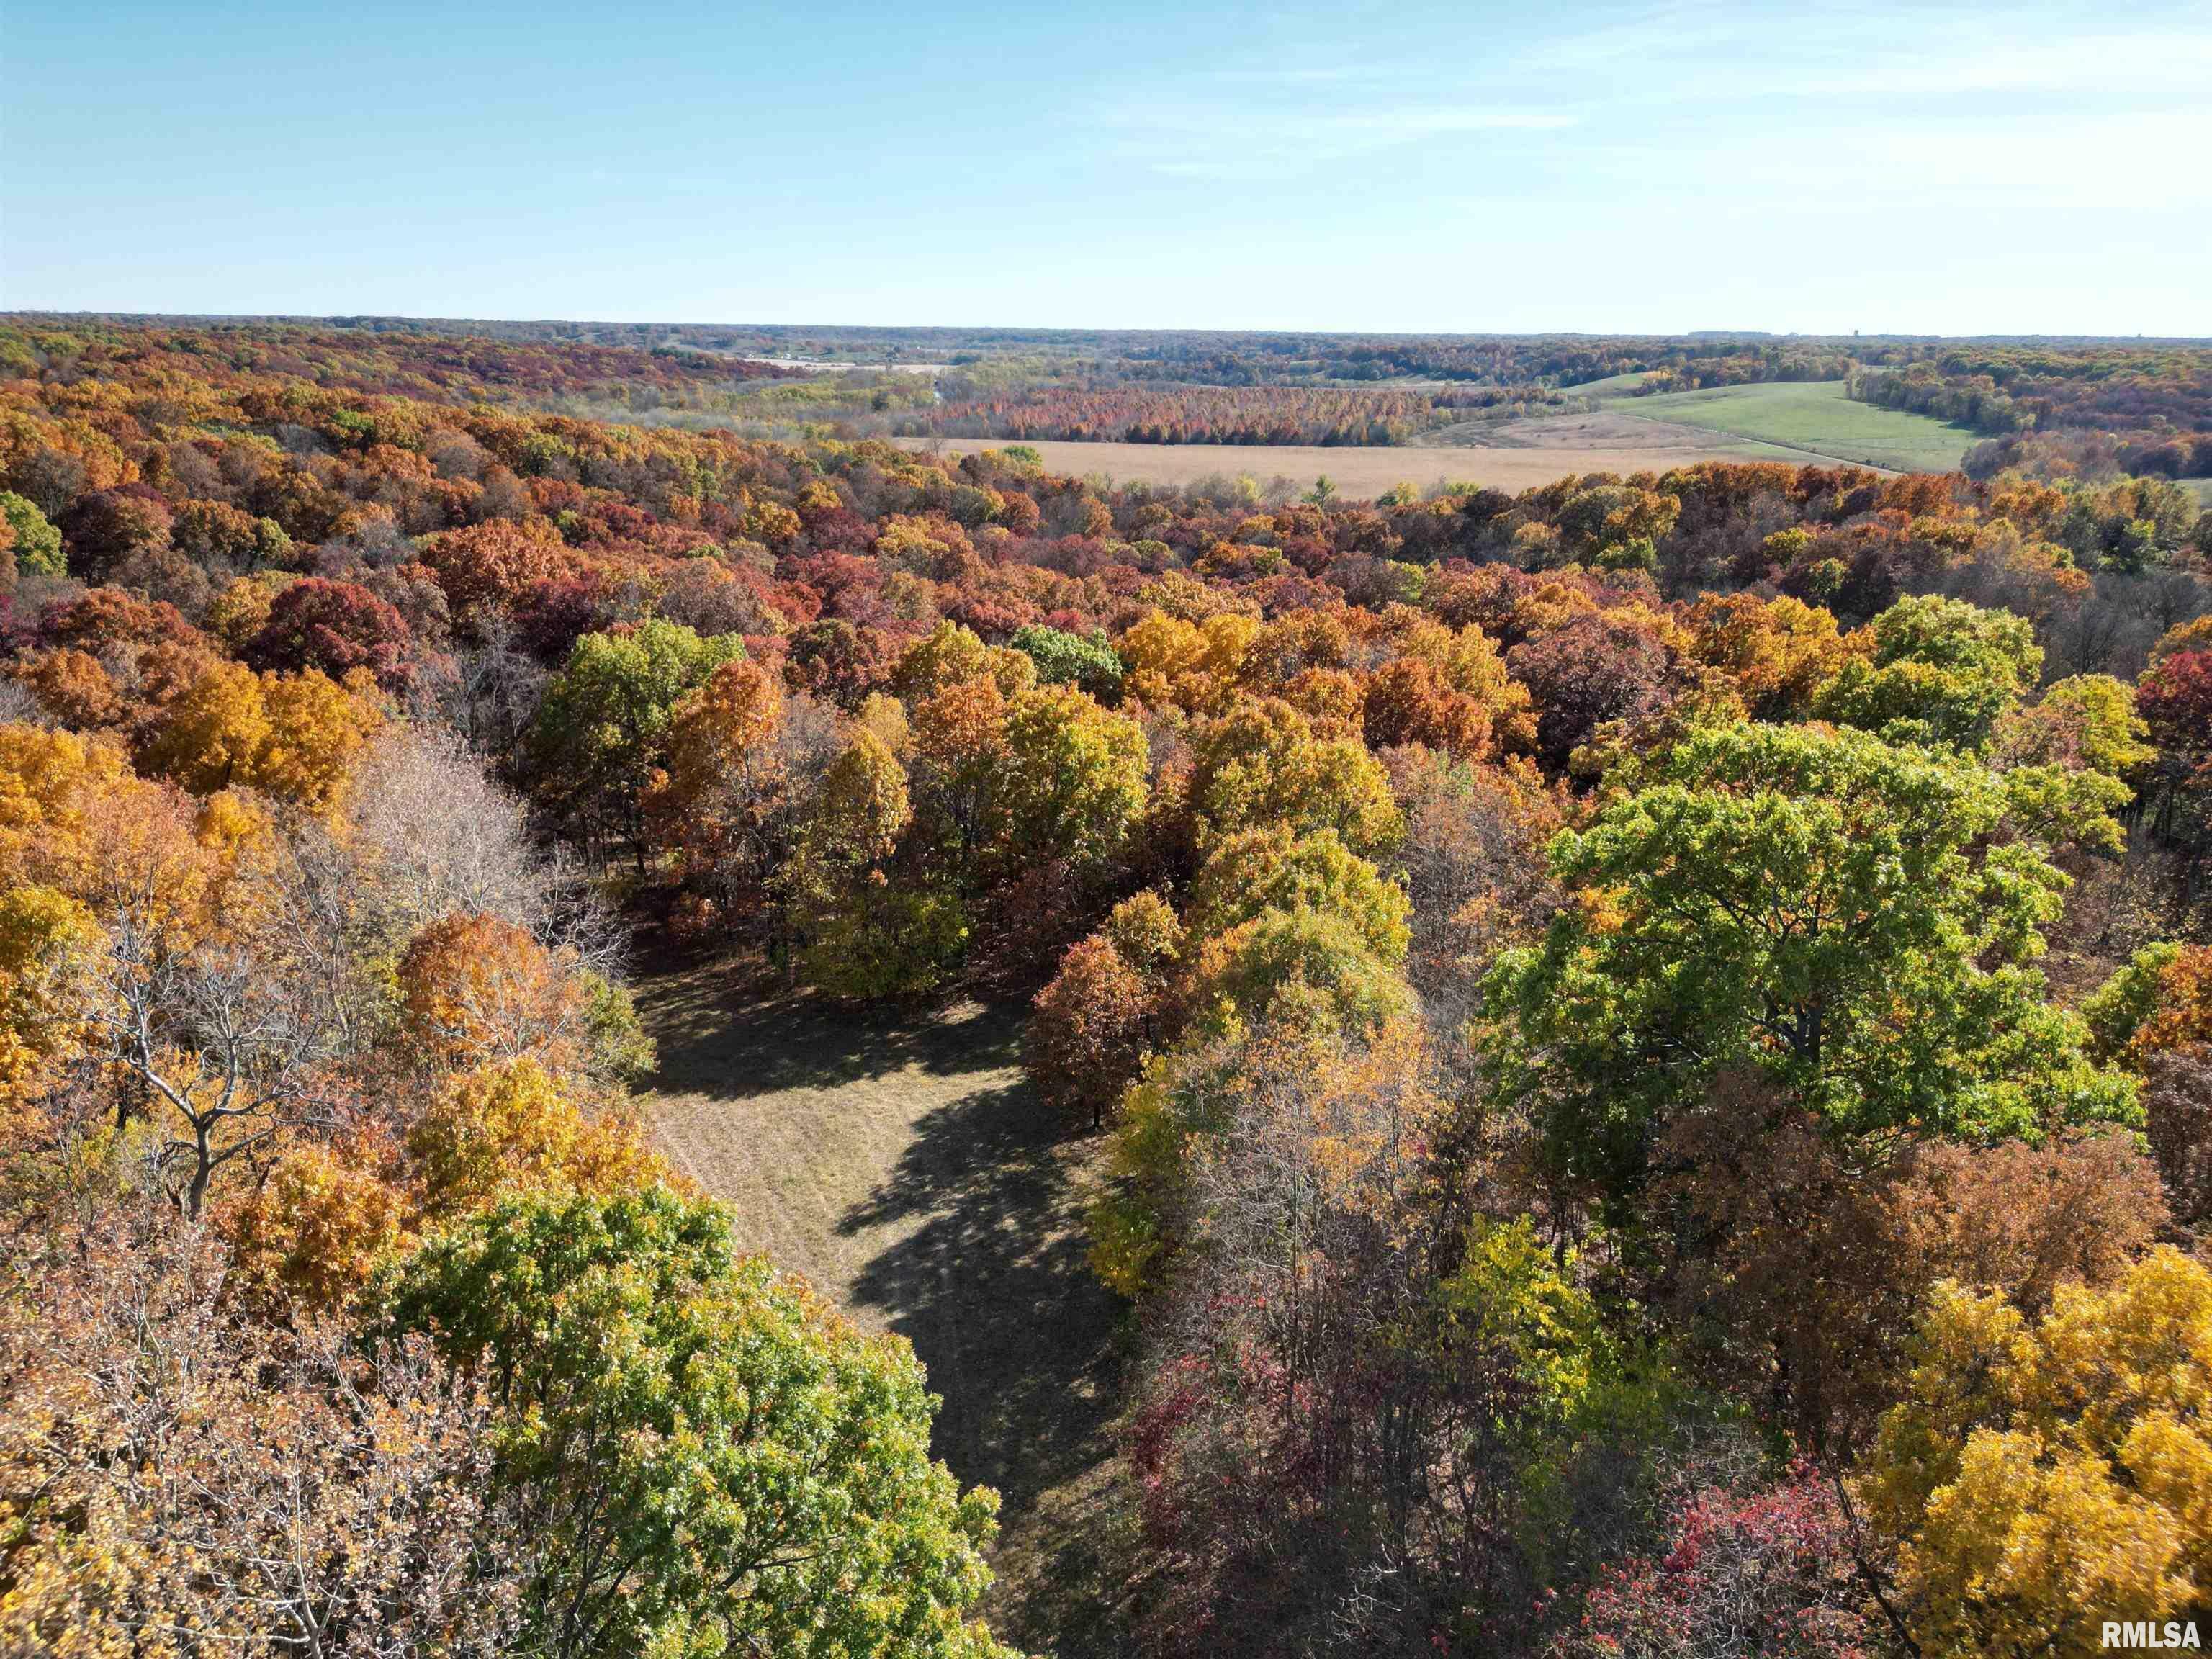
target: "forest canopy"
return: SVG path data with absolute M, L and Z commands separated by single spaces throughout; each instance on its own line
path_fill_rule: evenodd
M 2062 343 L 1210 337 L 40 319 L 0 331 L 0 1648 L 90 1654 L 990 1655 L 1012 1650 L 990 1587 L 999 1498 L 933 1456 L 932 1385 L 903 1336 L 873 1334 L 766 1255 L 656 1141 L 637 975 L 666 961 L 730 961 L 848 1013 L 981 999 L 1023 1011 L 1021 1106 L 1085 1176 L 1083 1255 L 1120 1313 L 1113 1452 L 1073 1528 L 1114 1571 L 1114 1650 L 1158 1654 L 2087 1654 L 2100 1620 L 2184 1618 L 2207 1598 L 2206 1222 L 2212 1215 L 2212 516 L 2130 445 L 2191 427 L 2189 350 Z M 1686 386 L 1853 375 L 1879 401 L 1985 374 L 2047 435 L 2111 420 L 2109 445 L 1988 451 L 1957 474 L 1723 460 L 1352 501 L 1234 477 L 1177 489 L 1057 476 L 1016 446 L 952 457 L 901 447 L 898 353 L 957 368 L 989 421 L 1296 422 L 1305 441 L 1636 373 Z

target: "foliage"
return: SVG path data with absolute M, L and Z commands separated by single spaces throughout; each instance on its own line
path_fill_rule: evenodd
M 1368 858 L 1395 848 L 1402 835 L 1402 823 L 1380 767 L 1357 740 L 1321 736 L 1304 717 L 1285 702 L 1272 701 L 1245 704 L 1201 727 L 1194 736 L 1189 795 L 1202 842 L 1272 823 L 1302 833 L 1328 830 L 1353 854 Z
M 1638 723 L 1655 718 L 1672 698 L 1674 664 L 1668 645 L 1644 629 L 1592 611 L 1514 647 L 1506 659 L 1513 676 L 1528 687 L 1537 714 L 1536 753 L 1547 768 L 1564 768 L 1572 752 L 1607 721 Z
M 1938 1616 L 1974 1547 L 1929 1547 L 1931 1489 L 1909 1526 L 1865 1531 L 1777 1454 L 1787 1440 L 1834 1475 L 1899 1401 L 1925 1415 L 1904 1341 L 1954 1280 L 2045 1327 L 2070 1297 L 2113 1299 L 2154 1239 L 2197 1240 L 2212 1213 L 2212 1036 L 2202 864 L 2212 838 L 2212 672 L 2189 448 L 2203 356 L 2176 347 L 1942 346 L 1910 341 L 1532 339 L 23 318 L 0 327 L 0 1254 L 3 1647 L 282 1649 L 363 1652 L 932 1650 L 970 1648 L 983 1509 L 926 1463 L 929 1407 L 904 1346 L 861 1339 L 729 1245 L 726 1220 L 677 1197 L 622 1085 L 653 1061 L 622 968 L 629 929 L 761 963 L 829 995 L 1030 998 L 1025 1063 L 1042 1106 L 1104 1131 L 1088 1188 L 1095 1268 L 1141 1305 L 1120 1352 L 1131 1478 L 1081 1508 L 1085 1548 L 1125 1542 L 1133 1651 L 1265 1653 L 1885 1647 L 1844 1567 L 1916 1618 Z M 1118 435 L 1384 437 L 1624 396 L 1692 421 L 1923 420 L 1838 396 L 1870 368 L 2036 418 L 1944 476 L 1761 461 L 1352 500 L 1326 480 L 1151 485 L 1054 477 L 1029 453 L 922 453 L 890 433 L 1107 421 Z M 2097 1415 L 2045 1400 L 1966 1431 L 2043 1437 L 1998 1496 L 2040 1504 Z M 2074 1595 L 2033 1526 L 2007 1534 L 2021 1595 L 1958 1604 L 1970 1620 Z M 891 353 L 950 365 L 922 374 L 776 370 L 747 354 L 874 363 Z M 2096 1335 L 2104 1394 L 2134 1387 L 2125 1340 Z M 2132 1526 L 2149 1486 L 2131 1465 L 2111 1483 Z M 399 1295 L 447 1352 L 393 1336 Z
M 1884 1417 L 1880 1437 L 1859 1470 L 1858 1487 L 1871 1522 L 1898 1549 L 1895 1589 L 1922 1650 L 2075 1655 L 2100 1651 L 2102 1620 L 2164 1620 L 2197 1607 L 2212 1562 L 2212 1537 L 2204 1522 L 2212 1482 L 2212 1452 L 2200 1419 L 2212 1366 L 2212 1274 L 2173 1250 L 2159 1249 L 2106 1289 L 2061 1286 L 2047 1315 L 2033 1323 L 2002 1297 L 1949 1285 L 1938 1291 L 1920 1326 L 1906 1397 Z
M 1711 1486 L 1687 1493 L 1672 1508 L 1659 1552 L 1612 1566 L 1588 1595 L 1576 1627 L 1553 1641 L 1553 1659 L 1608 1659 L 1630 1653 L 1652 1659 L 1712 1659 L 1723 1655 L 1765 1659 L 1850 1659 L 1884 1649 L 1887 1633 L 1859 1579 L 1848 1528 L 1832 1491 L 1816 1470 L 1800 1464 L 1772 1487 L 1744 1492 Z
M 1000 1650 L 964 1613 L 989 1581 L 979 1553 L 994 1531 L 995 1496 L 984 1488 L 963 1492 L 927 1451 L 932 1401 L 908 1351 L 862 1335 L 733 1246 L 720 1212 L 653 1188 L 632 1196 L 510 1200 L 433 1241 L 391 1273 L 380 1290 L 391 1328 L 425 1334 L 447 1361 L 482 1379 L 496 1413 L 496 1482 L 535 1544 L 524 1595 L 525 1639 L 554 1654 L 736 1654 L 763 1648 L 825 1653 L 991 1654 Z
M 1071 947 L 1053 981 L 1038 994 L 1025 1035 L 1024 1060 L 1033 1089 L 1050 1105 L 1097 1127 L 1146 1059 L 1157 1014 L 1156 1000 L 1140 973 L 1107 938 L 1095 936 Z
M 1202 938 L 1222 935 L 1267 911 L 1328 915 L 1347 923 L 1377 957 L 1392 964 L 1404 960 L 1409 940 L 1407 902 L 1401 888 L 1382 878 L 1374 866 L 1350 853 L 1330 829 L 1297 837 L 1281 827 L 1247 830 L 1215 844 L 1194 881 L 1188 908 L 1188 927 Z
M 1015 696 L 1007 705 L 1006 767 L 999 797 L 1009 844 L 1015 848 L 1051 848 L 1079 867 L 1095 866 L 1117 856 L 1146 804 L 1146 746 L 1142 732 L 1131 720 L 1101 708 L 1085 694 L 1071 687 L 1045 686 Z
M 1691 653 L 1700 661 L 1723 670 L 1734 678 L 1751 716 L 1762 720 L 1788 720 L 1806 714 L 1818 690 L 1836 676 L 1853 653 L 1855 642 L 1840 634 L 1832 614 L 1786 595 L 1763 600 L 1750 593 L 1703 595 L 1690 609 Z
M 2042 1310 L 2061 1282 L 2104 1283 L 2125 1268 L 2166 1224 L 2158 1172 L 2124 1132 L 2087 1133 L 1987 1146 L 1922 1140 L 1880 1162 L 1829 1132 L 1820 1120 L 1747 1074 L 1721 1078 L 1706 1099 L 1672 1124 L 1654 1153 L 1650 1217 L 1660 1232 L 1646 1268 L 1649 1297 L 1676 1335 L 1683 1364 L 1716 1385 L 1756 1401 L 1809 1452 L 1828 1461 L 1866 1442 L 1882 1408 L 1896 1397 L 1907 1364 L 1901 1346 L 1919 1304 L 1937 1280 L 1948 1278 L 2002 1291 L 2025 1309 Z
M 520 1615 L 516 1562 L 532 1544 L 486 1491 L 492 1448 L 483 1406 L 416 1344 L 350 1350 L 331 1331 L 258 1322 L 225 1295 L 222 1257 L 205 1236 L 125 1206 L 59 1239 L 0 1316 L 0 1482 L 9 1523 L 0 1537 L 0 1646 L 21 1653 L 117 1656 L 216 1649 L 264 1659 L 314 1646 L 340 1653 L 445 1652 L 468 1659 L 509 1651 Z
M 270 599 L 264 623 L 243 646 L 240 654 L 252 667 L 272 671 L 315 669 L 337 680 L 357 669 L 368 672 L 386 690 L 398 690 L 410 678 L 406 657 L 411 635 L 397 608 L 353 583 L 308 578 L 287 585 Z
M 65 573 L 62 534 L 48 520 L 35 503 L 12 491 L 0 490 L 0 519 L 5 521 L 16 569 L 20 574 L 60 576 Z
M 212 794 L 236 785 L 252 787 L 313 810 L 331 810 L 342 803 L 350 763 L 383 722 L 380 712 L 356 689 L 341 686 L 314 669 L 295 676 L 257 675 L 241 665 L 215 662 L 202 669 L 166 708 L 143 749 L 143 760 L 148 769 L 173 778 L 197 794 Z
M 2142 948 L 2082 1003 L 2081 1011 L 2090 1031 L 2096 1057 L 2107 1062 L 2134 1051 L 2138 1035 L 2160 1008 L 2165 970 L 2181 955 L 2182 946 L 2170 942 L 2157 942 Z
M 1097 635 L 1081 636 L 1040 624 L 1028 624 L 1014 631 L 1008 641 L 1012 647 L 1029 656 L 1036 663 L 1038 680 L 1048 684 L 1070 684 L 1107 704 L 1117 699 L 1124 677 L 1121 662 L 1110 646 Z
M 465 1069 L 489 1060 L 508 1060 L 535 1054 L 553 1056 L 556 1065 L 581 1063 L 587 1011 L 585 992 L 526 930 L 498 916 L 457 912 L 433 923 L 410 941 L 399 963 L 401 1038 L 426 1061 L 443 1067 Z
M 637 801 L 661 757 L 674 707 L 721 665 L 743 654 L 742 643 L 730 637 L 703 638 L 681 624 L 650 618 L 625 634 L 589 634 L 577 641 L 562 669 L 548 687 L 532 727 L 532 757 L 544 791 L 552 799 L 592 820 L 636 818 Z
M 1273 1020 L 1300 1029 L 1364 1035 L 1410 1010 L 1411 996 L 1403 981 L 1350 921 L 1323 912 L 1268 908 L 1205 944 L 1196 965 L 1188 996 L 1201 1029 L 1219 1030 Z
M 1864 733 L 1749 725 L 1694 732 L 1640 777 L 1638 787 L 1553 844 L 1553 875 L 1576 896 L 1539 945 L 1508 953 L 1491 976 L 1486 994 L 1501 1022 L 1498 1080 L 1540 1111 L 1549 1154 L 1559 1168 L 1619 1197 L 1638 1182 L 1652 1131 L 1723 1068 L 1746 1066 L 1855 1136 L 1908 1131 L 2030 1136 L 2059 1123 L 2130 1115 L 2131 1091 L 2083 1058 L 2080 1023 L 2048 1007 L 2032 963 L 2064 881 L 2032 848 L 1986 844 L 2004 809 L 2001 786 L 1975 764 L 1890 746 Z
M 1820 694 L 1814 708 L 1823 717 L 1904 741 L 1923 740 L 1978 749 L 1999 718 L 2010 711 L 2036 679 L 2043 657 L 2025 618 L 1933 595 L 1901 601 L 1875 618 L 1869 629 L 1869 651 L 1844 663 L 1835 680 Z
M 569 1192 L 611 1196 L 665 1179 L 664 1167 L 646 1146 L 638 1127 L 620 1112 L 602 1108 L 588 1116 L 571 1093 L 531 1057 L 489 1063 L 447 1081 L 406 1132 L 405 1146 L 416 1209 L 434 1226 L 464 1218 L 510 1195 Z

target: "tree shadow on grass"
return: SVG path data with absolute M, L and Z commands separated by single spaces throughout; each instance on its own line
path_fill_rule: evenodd
M 894 1233 L 850 1284 L 848 1300 L 911 1342 L 941 1401 L 933 1446 L 963 1484 L 990 1484 L 1003 1495 L 997 1585 L 985 1610 L 1002 1638 L 1066 1659 L 1127 1653 L 1118 1597 L 1126 1520 L 1114 1459 L 1121 1306 L 1088 1271 L 1078 1171 L 1096 1144 L 1069 1140 L 1016 1074 L 1025 1009 L 1014 1004 L 858 1008 L 788 990 L 757 964 L 735 960 L 667 974 L 640 987 L 641 1011 L 660 1046 L 659 1066 L 648 1088 L 665 1096 L 733 1103 L 786 1091 L 830 1091 L 870 1082 L 896 1092 L 902 1074 L 936 1079 L 930 1093 L 945 1102 L 921 1115 L 891 1172 L 835 1223 L 837 1234 L 870 1244 L 877 1230 Z
M 867 1263 L 853 1288 L 854 1303 L 882 1310 L 889 1327 L 910 1340 L 943 1404 L 936 1419 L 933 1447 L 963 1484 L 987 1483 L 1000 1491 L 1005 1536 L 1028 1557 L 1011 1607 L 1001 1598 L 1002 1634 L 1062 1652 L 1115 1650 L 1101 1587 L 1114 1576 L 1107 1541 L 1090 1522 L 1071 1522 L 1065 1491 L 1085 1490 L 1113 1449 L 1112 1420 L 1117 1406 L 1119 1304 L 1088 1270 L 1075 1164 L 1081 1152 L 1022 1082 L 981 1087 L 928 1115 L 891 1176 L 838 1224 L 847 1236 L 918 1217 L 921 1224 Z
M 659 1092 L 735 1099 L 793 1088 L 833 1089 L 913 1067 L 945 1076 L 1012 1066 L 1018 1062 L 1022 1011 L 959 1003 L 932 1009 L 838 1003 L 801 992 L 767 995 L 734 976 L 703 970 L 649 986 L 641 999 L 659 1047 L 659 1066 L 647 1086 Z
M 892 1176 L 839 1223 L 847 1236 L 918 1214 L 928 1218 L 867 1264 L 852 1290 L 856 1304 L 882 1310 L 890 1328 L 908 1339 L 928 1370 L 932 1389 L 945 1399 L 936 1424 L 935 1447 L 963 1480 L 996 1486 L 1010 1506 L 1024 1505 L 1089 1459 L 1095 1437 L 1112 1412 L 1111 1341 L 1119 1310 L 1086 1267 L 1081 1218 L 1057 1132 L 1024 1084 L 1008 1084 L 970 1092 L 927 1116 Z

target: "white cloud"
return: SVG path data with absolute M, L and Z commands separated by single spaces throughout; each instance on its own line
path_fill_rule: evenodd
M 1569 193 L 1590 193 L 1629 156 L 1645 177 L 1675 167 L 1674 187 L 1694 191 L 1694 169 L 1718 165 L 1745 179 L 1801 169 L 1808 148 L 1833 153 L 1850 179 L 1905 190 L 1908 179 L 1875 176 L 1872 165 L 1954 169 L 1931 190 L 1970 185 L 1955 168 L 1978 167 L 2002 191 L 2018 186 L 2026 155 L 2073 177 L 2087 165 L 2136 169 L 2124 149 L 2130 120 L 2172 117 L 2167 139 L 2197 146 L 2211 114 L 2201 90 L 2212 74 L 2212 19 L 2198 27 L 2195 13 L 2111 15 L 2080 5 L 1954 6 L 1886 0 L 1783 12 L 1728 0 L 1691 1 L 1618 13 L 1601 26 L 1461 40 L 1444 30 L 1416 57 L 1377 58 L 1370 40 L 1346 40 L 1338 59 L 1311 41 L 1276 61 L 1234 65 L 1156 82 L 1139 101 L 1101 96 L 1088 111 L 1092 125 L 1112 135 L 1112 155 L 1161 176 L 1195 179 L 1278 181 L 1411 146 L 1524 135 L 1525 142 L 1446 151 L 1466 164 L 1510 163 Z M 1925 143 L 1928 156 L 1917 164 L 1909 147 Z

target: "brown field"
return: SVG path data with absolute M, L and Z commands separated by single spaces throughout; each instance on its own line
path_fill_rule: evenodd
M 689 1176 L 731 1205 L 741 1239 L 803 1277 L 861 1326 L 909 1340 L 942 1401 L 934 1449 L 962 1480 L 996 1486 L 1005 1500 L 993 1564 L 1000 1577 L 985 1611 L 1004 1638 L 1064 1655 L 1115 1652 L 1115 1444 L 1112 1426 L 1119 1307 L 1085 1268 L 1081 1218 L 1083 1182 L 1099 1142 L 1063 1136 L 1036 1105 L 1018 1067 L 1023 1009 L 965 1003 L 920 1012 L 853 1010 L 763 988 L 757 971 L 715 965 L 648 977 L 639 986 L 639 1006 L 662 1058 L 647 1098 L 662 1148 Z
M 1184 484 L 1214 477 L 1250 476 L 1263 485 L 1280 477 L 1304 489 L 1325 474 L 1347 500 L 1372 498 L 1406 481 L 1425 490 L 1449 483 L 1472 483 L 1515 492 L 1573 473 L 1659 471 L 1702 459 L 1764 460 L 1838 465 L 1833 457 L 1683 426 L 1600 411 L 1583 416 L 1548 416 L 1497 423 L 1465 423 L 1427 434 L 1427 442 L 1400 447 L 1164 445 L 1042 441 L 1030 442 L 1048 471 L 1081 477 L 1100 474 L 1116 482 Z M 907 447 L 963 453 L 1007 446 L 1008 439 L 900 439 Z

